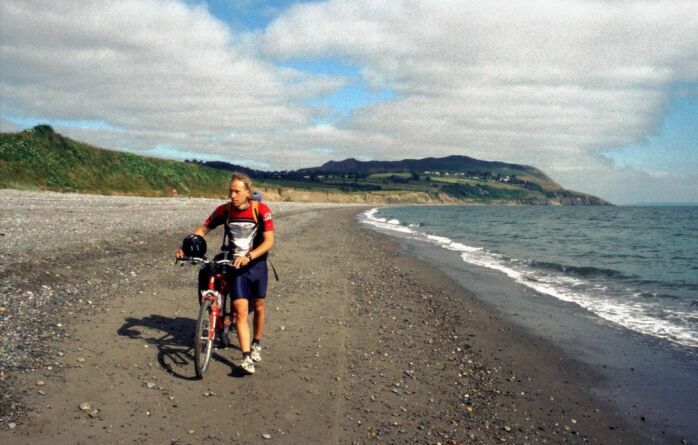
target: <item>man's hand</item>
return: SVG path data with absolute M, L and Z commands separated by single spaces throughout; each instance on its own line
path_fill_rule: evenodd
M 176 253 L 176 259 L 180 260 L 184 258 L 185 256 L 183 250 L 180 248 L 179 248 Z
M 249 264 L 250 260 L 251 259 L 247 256 L 241 256 L 239 257 L 235 257 L 235 259 L 233 265 L 234 268 L 238 269 L 245 266 Z

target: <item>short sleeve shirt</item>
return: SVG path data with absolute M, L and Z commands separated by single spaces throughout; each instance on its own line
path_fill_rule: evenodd
M 226 229 L 229 237 L 230 249 L 234 257 L 244 256 L 251 250 L 257 247 L 262 241 L 261 233 L 258 233 L 260 228 L 265 232 L 270 232 L 274 230 L 274 226 L 271 211 L 267 205 L 261 202 L 258 203 L 258 216 L 259 224 L 255 222 L 252 201 L 249 206 L 243 210 L 239 210 L 230 203 L 223 204 L 216 208 L 214 212 L 205 220 L 204 225 L 210 230 L 227 223 Z M 263 257 L 262 259 L 266 258 L 266 253 Z

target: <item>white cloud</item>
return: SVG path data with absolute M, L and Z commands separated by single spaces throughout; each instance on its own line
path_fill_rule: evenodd
M 0 7 L 0 111 L 9 115 L 50 119 L 100 121 L 123 130 L 64 128 L 58 130 L 99 145 L 145 152 L 159 145 L 231 159 L 257 159 L 279 169 L 316 164 L 337 156 L 388 159 L 459 154 L 538 166 L 565 186 L 624 201 L 635 199 L 620 189 L 652 183 L 655 191 L 685 189 L 677 178 L 612 167 L 600 152 L 640 141 L 657 131 L 674 86 L 681 86 L 680 94 L 692 94 L 690 83 L 698 80 L 698 1 L 628 1 L 536 0 L 528 2 L 442 0 L 438 1 L 338 0 L 300 4 L 285 10 L 265 31 L 237 34 L 204 8 L 173 0 L 77 1 L 66 2 L 5 0 Z M 334 125 L 316 125 L 312 118 L 333 110 L 306 103 L 306 99 L 333 92 L 348 81 L 340 76 L 315 75 L 275 66 L 275 60 L 336 57 L 360 68 L 362 76 L 373 88 L 395 90 L 398 99 L 355 110 L 349 118 Z
M 516 4 L 506 1 L 357 1 L 333 1 L 298 5 L 267 27 L 262 46 L 268 55 L 279 58 L 330 55 L 345 57 L 363 67 L 364 76 L 376 87 L 393 89 L 401 99 L 364 110 L 341 125 L 343 130 L 362 135 L 356 138 L 355 152 L 373 152 L 377 148 L 369 142 L 381 137 L 387 143 L 382 152 L 384 158 L 458 153 L 537 165 L 567 185 L 585 189 L 583 163 L 597 158 L 598 151 L 639 141 L 657 131 L 671 85 L 698 80 L 698 3 L 691 1 L 640 2 L 536 1 Z M 642 181 L 648 176 L 617 169 L 615 175 Z
M 332 91 L 344 83 L 344 79 L 309 75 L 286 69 L 281 70 L 237 47 L 238 39 L 225 25 L 211 16 L 205 8 L 185 5 L 179 2 L 155 0 L 109 2 L 79 1 L 64 2 L 44 1 L 4 1 L 2 8 L 0 63 L 2 70 L 0 89 L 3 112 L 11 115 L 66 120 L 96 120 L 127 129 L 127 133 L 112 135 L 114 144 L 142 149 L 154 142 L 180 143 L 189 146 L 231 131 L 281 131 L 308 125 L 311 114 L 300 102 L 321 93 Z M 107 141 L 104 131 L 85 134 L 100 135 Z

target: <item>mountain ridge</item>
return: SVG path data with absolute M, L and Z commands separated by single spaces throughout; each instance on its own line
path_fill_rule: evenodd
M 607 201 L 592 195 L 565 189 L 541 170 L 533 166 L 495 161 L 486 161 L 462 155 L 451 155 L 443 158 L 431 157 L 419 159 L 406 159 L 395 161 L 361 161 L 355 158 L 348 158 L 340 161 L 330 160 L 319 166 L 280 172 L 262 172 L 218 161 L 201 163 L 208 166 L 232 171 L 239 170 L 251 175 L 271 179 L 309 180 L 319 182 L 339 184 L 343 181 L 364 181 L 363 187 L 375 186 L 379 178 L 390 178 L 393 182 L 406 184 L 411 177 L 414 181 L 425 180 L 440 183 L 439 192 L 445 192 L 454 199 L 467 201 L 478 196 L 484 200 L 495 201 L 502 203 L 533 204 L 592 205 L 611 205 Z M 528 197 L 510 189 L 514 186 L 530 192 Z M 502 193 L 507 187 L 511 193 Z
M 559 185 L 538 168 L 532 166 L 495 161 L 486 161 L 462 155 L 450 155 L 442 158 L 430 157 L 418 159 L 405 159 L 394 161 L 361 161 L 354 158 L 350 158 L 340 161 L 329 161 L 318 167 L 305 168 L 298 171 L 311 172 L 338 172 L 361 171 L 369 173 L 384 173 L 421 170 L 426 171 L 434 170 L 455 173 L 465 173 L 469 171 L 477 171 L 501 169 L 527 173 L 559 188 Z

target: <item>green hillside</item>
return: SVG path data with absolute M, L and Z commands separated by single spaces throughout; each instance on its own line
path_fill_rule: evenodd
M 396 161 L 360 161 L 352 158 L 341 161 L 330 161 L 319 167 L 303 169 L 299 172 L 321 174 L 340 174 L 351 173 L 375 176 L 396 174 L 415 173 L 433 177 L 445 176 L 478 178 L 486 180 L 516 177 L 521 181 L 534 182 L 549 190 L 557 190 L 561 187 L 536 167 L 493 161 L 486 161 L 459 155 L 452 155 L 441 158 L 407 159 Z
M 97 148 L 62 136 L 45 124 L 19 133 L 0 133 L 0 188 L 32 189 L 107 194 L 154 196 L 182 195 L 201 197 L 224 197 L 230 170 L 241 170 L 250 174 L 258 188 L 263 189 L 270 199 L 285 200 L 329 200 L 337 202 L 406 203 L 462 203 L 596 205 L 609 204 L 596 197 L 564 189 L 535 167 L 479 160 L 462 156 L 415 160 L 362 162 L 354 159 L 327 163 L 320 167 L 292 171 L 272 172 L 253 170 L 223 162 L 181 162 L 147 157 Z
M 0 133 L 0 188 L 39 189 L 104 194 L 120 194 L 150 196 L 166 196 L 175 190 L 180 194 L 203 197 L 221 196 L 227 188 L 228 172 L 181 162 L 145 157 L 132 154 L 101 149 L 63 137 L 46 124 L 18 133 Z

